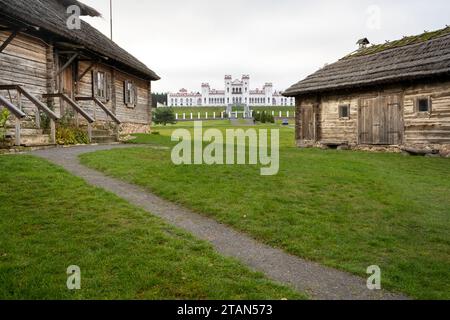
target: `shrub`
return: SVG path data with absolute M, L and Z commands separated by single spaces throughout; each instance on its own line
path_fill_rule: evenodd
M 254 116 L 254 120 L 258 122 L 261 120 L 261 114 L 257 112 L 255 112 Z
M 72 126 L 59 126 L 56 131 L 56 139 L 58 144 L 63 145 L 87 144 L 89 143 L 89 139 L 87 133 L 82 130 L 79 128 Z
M 172 108 L 157 108 L 153 115 L 153 120 L 155 124 L 162 124 L 165 126 L 168 124 L 176 124 L 176 117 L 174 112 Z
M 6 124 L 8 119 L 10 115 L 10 113 L 7 109 L 3 109 L 0 113 L 0 141 L 2 141 L 5 139 L 6 133 Z
M 260 122 L 262 123 L 266 123 L 267 121 L 267 116 L 265 111 L 264 110 L 261 114 L 261 117 Z

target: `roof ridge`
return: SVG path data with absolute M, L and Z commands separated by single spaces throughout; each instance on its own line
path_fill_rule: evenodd
M 360 50 L 355 51 L 349 54 L 338 60 L 338 61 L 358 57 L 363 57 L 371 55 L 377 54 L 391 50 L 425 43 L 437 40 L 441 38 L 450 36 L 450 26 L 446 26 L 445 28 L 432 31 L 427 31 L 421 34 L 417 35 L 410 36 L 406 36 L 401 39 L 386 42 L 385 44 L 376 44 L 370 47 Z M 428 38 L 422 39 L 425 35 Z

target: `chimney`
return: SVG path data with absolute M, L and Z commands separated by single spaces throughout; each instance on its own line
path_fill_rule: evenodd
M 357 45 L 359 46 L 359 50 L 361 50 L 367 48 L 367 47 L 370 43 L 370 42 L 367 38 L 363 38 L 363 39 L 358 40 Z

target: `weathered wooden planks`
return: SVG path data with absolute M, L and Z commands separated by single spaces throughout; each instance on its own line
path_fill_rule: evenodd
M 297 112 L 298 118 L 296 122 L 297 140 L 310 140 L 313 130 L 321 133 L 316 136 L 316 141 L 342 141 L 342 143 L 359 144 L 391 145 L 412 144 L 450 144 L 450 80 L 442 82 L 429 82 L 422 84 L 406 85 L 392 85 L 378 90 L 356 90 L 352 93 L 344 94 L 334 94 L 322 95 L 319 100 L 319 115 L 315 130 L 310 127 L 311 122 L 302 117 L 310 117 L 310 106 L 315 99 L 298 97 Z M 431 113 L 418 113 L 416 106 L 416 99 L 428 96 L 431 102 Z M 346 105 L 350 107 L 350 118 L 339 118 L 339 105 Z

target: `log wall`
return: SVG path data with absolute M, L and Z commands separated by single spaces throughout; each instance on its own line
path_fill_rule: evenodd
M 113 69 L 109 66 L 102 64 L 96 64 L 91 70 L 105 72 L 107 78 L 110 82 L 110 96 L 107 100 L 103 102 L 118 118 L 124 124 L 122 127 L 122 133 L 130 133 L 147 132 L 150 127 L 150 121 L 151 117 L 149 107 L 149 102 L 151 98 L 150 89 L 150 82 L 142 80 L 126 73 Z M 92 73 L 90 70 L 79 82 L 77 88 L 77 95 L 89 97 L 93 95 Z M 137 89 L 137 105 L 132 107 L 128 106 L 124 103 L 124 82 L 127 80 L 133 82 Z M 102 121 L 106 120 L 106 115 L 101 108 L 97 106 L 91 101 L 79 102 L 86 111 L 98 121 Z M 90 66 L 90 62 L 79 62 L 79 75 L 83 74 Z
M 8 46 L 4 50 L 0 55 L 0 84 L 6 85 L 15 84 L 19 84 L 32 94 L 40 99 L 45 92 L 46 94 L 48 85 L 47 78 L 47 45 L 41 40 L 22 34 L 18 34 Z M 27 100 L 23 97 L 22 105 L 26 113 L 30 113 L 34 112 L 34 106 Z M 6 32 L 0 31 L 0 43 L 3 43 L 9 36 L 11 32 Z M 16 93 L 11 91 L 12 98 L 14 103 L 18 103 Z
M 357 91 L 345 94 L 322 95 L 318 99 L 319 106 L 318 110 L 319 114 L 317 126 L 318 135 L 317 142 L 326 143 L 332 142 L 358 145 L 359 125 L 359 108 L 363 100 L 383 96 L 398 96 L 401 105 L 402 127 L 403 132 L 400 145 L 450 145 L 450 81 L 430 82 L 406 85 L 395 85 L 375 90 Z M 308 97 L 297 97 L 297 111 L 296 132 L 297 139 L 302 144 L 302 122 L 300 118 L 302 107 L 311 106 L 316 100 Z M 417 113 L 416 103 L 417 99 L 429 97 L 431 102 L 431 113 Z M 346 118 L 340 118 L 339 109 L 341 105 L 350 105 L 350 116 Z

